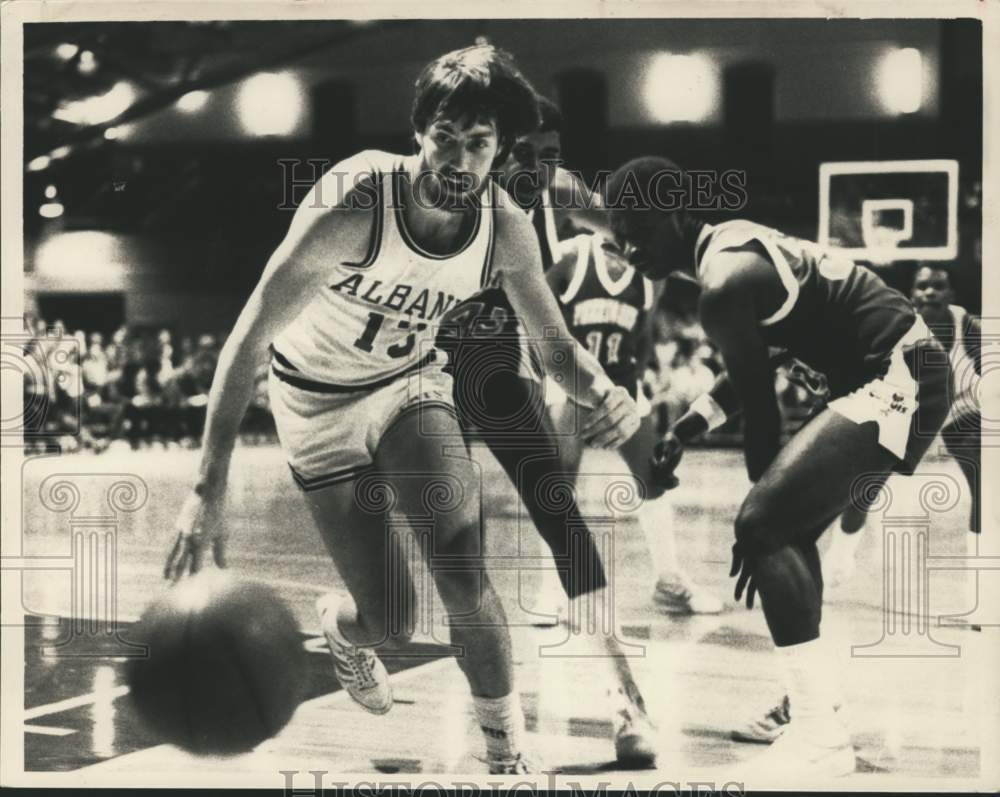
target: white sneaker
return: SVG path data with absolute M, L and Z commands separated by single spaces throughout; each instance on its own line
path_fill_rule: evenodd
M 751 719 L 743 725 L 731 731 L 731 738 L 737 741 L 764 744 L 770 744 L 778 739 L 785 731 L 790 721 L 789 700 L 787 695 L 782 698 L 780 703 L 769 710 L 761 716 Z
M 542 762 L 538 759 L 520 754 L 510 759 L 489 759 L 489 775 L 522 775 L 541 774 L 546 771 Z
M 387 671 L 373 649 L 353 645 L 344 638 L 337 627 L 337 608 L 339 600 L 335 593 L 329 593 L 316 600 L 316 608 L 319 613 L 322 631 L 330 649 L 337 679 L 350 697 L 368 711 L 375 714 L 386 714 L 393 706 L 393 697 Z
M 743 725 L 731 731 L 731 738 L 737 741 L 764 744 L 770 744 L 777 740 L 786 730 L 791 720 L 791 710 L 789 696 L 785 695 L 780 702 L 760 717 L 751 719 Z M 847 722 L 846 713 L 842 703 L 834 704 L 833 709 L 838 715 L 842 722 Z
M 832 711 L 824 718 L 789 724 L 785 732 L 762 754 L 733 770 L 753 788 L 760 784 L 777 785 L 793 780 L 841 777 L 855 772 L 856 764 L 854 750 L 849 733 L 839 714 Z
M 614 714 L 614 742 L 617 761 L 625 767 L 637 769 L 642 768 L 654 768 L 657 756 L 655 745 L 656 732 L 653 724 L 643 709 L 630 700 L 619 690 L 621 706 Z
M 653 602 L 665 612 L 671 614 L 718 614 L 723 611 L 724 605 L 720 600 L 701 587 L 679 578 L 667 579 L 662 577 L 657 580 L 653 595 Z

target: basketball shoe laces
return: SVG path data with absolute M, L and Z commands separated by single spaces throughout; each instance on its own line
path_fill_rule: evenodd
M 376 660 L 376 653 L 359 647 L 347 650 L 345 658 L 350 671 L 344 674 L 349 677 L 352 683 L 365 690 L 375 688 L 377 684 L 373 674 Z

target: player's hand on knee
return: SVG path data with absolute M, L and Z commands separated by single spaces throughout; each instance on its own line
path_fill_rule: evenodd
M 651 459 L 653 481 L 656 485 L 668 490 L 673 489 L 678 486 L 679 480 L 675 474 L 676 469 L 680 462 L 684 451 L 684 445 L 671 430 L 664 438 L 657 443 Z
M 732 547 L 732 563 L 729 577 L 737 577 L 737 581 L 733 596 L 738 603 L 746 591 L 746 605 L 748 609 L 752 609 L 754 605 L 754 600 L 756 593 L 756 586 L 753 580 L 752 567 L 752 562 L 749 555 L 741 543 L 737 540 Z
M 637 405 L 624 387 L 614 386 L 605 395 L 601 403 L 591 411 L 581 430 L 580 436 L 586 444 L 596 448 L 617 449 L 635 434 L 641 424 Z
M 174 527 L 176 535 L 164 569 L 164 577 L 172 582 L 176 582 L 186 574 L 198 572 L 204 564 L 206 553 L 211 552 L 215 564 L 221 568 L 226 566 L 225 548 L 226 536 L 221 516 L 225 500 L 225 491 L 216 491 L 210 495 L 196 489 L 189 494 L 181 508 Z

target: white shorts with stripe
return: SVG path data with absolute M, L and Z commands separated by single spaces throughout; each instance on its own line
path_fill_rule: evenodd
M 269 396 L 279 440 L 286 455 L 296 483 L 306 492 L 353 480 L 371 470 L 375 453 L 386 431 L 403 416 L 419 408 L 438 407 L 454 414 L 451 376 L 443 372 L 442 365 L 435 362 L 397 378 L 388 384 L 374 389 L 332 393 L 303 389 L 283 381 L 272 368 L 269 378 Z
M 888 370 L 884 376 L 873 380 L 849 394 L 832 401 L 828 405 L 830 409 L 858 424 L 874 421 L 878 424 L 878 443 L 901 460 L 905 460 L 911 429 L 911 421 L 918 404 L 918 385 L 904 359 L 904 348 L 932 335 L 922 318 L 917 316 L 914 324 L 893 349 Z

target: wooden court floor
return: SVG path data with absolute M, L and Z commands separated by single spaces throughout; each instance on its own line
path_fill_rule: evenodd
M 126 644 L 128 626 L 158 589 L 170 526 L 194 467 L 194 451 L 110 451 L 101 456 L 38 457 L 23 467 L 24 505 L 22 603 L 25 614 L 25 770 L 65 774 L 68 783 L 226 785 L 313 788 L 317 776 L 331 787 L 343 772 L 368 782 L 448 782 L 487 775 L 464 678 L 446 648 L 447 630 L 437 598 L 429 597 L 412 655 L 389 663 L 397 705 L 383 718 L 367 715 L 336 687 L 311 605 L 316 596 L 339 584 L 276 448 L 239 449 L 233 466 L 230 562 L 234 572 L 273 584 L 298 615 L 310 663 L 309 697 L 283 732 L 243 757 L 197 758 L 157 742 L 135 720 L 121 674 L 126 648 L 86 624 L 72 648 L 63 645 L 74 615 L 115 612 Z M 735 451 L 692 450 L 681 465 L 682 484 L 671 496 L 680 557 L 693 578 L 731 600 L 725 613 L 715 617 L 676 618 L 658 613 L 649 600 L 653 576 L 641 532 L 629 511 L 610 511 L 603 499 L 608 482 L 626 479 L 621 465 L 612 454 L 587 454 L 581 488 L 584 512 L 614 540 L 612 580 L 619 630 L 657 726 L 659 761 L 655 771 L 621 771 L 614 762 L 607 660 L 593 654 L 592 640 L 571 635 L 565 626 L 540 628 L 518 598 L 538 590 L 538 568 L 549 566 L 507 480 L 487 455 L 476 456 L 482 470 L 491 572 L 513 625 L 517 679 L 532 747 L 560 779 L 613 786 L 700 783 L 742 783 L 740 767 L 764 748 L 731 741 L 730 728 L 773 704 L 782 696 L 763 614 L 734 605 L 727 573 L 732 519 L 747 486 L 740 454 Z M 856 576 L 849 586 L 829 595 L 822 630 L 835 641 L 832 666 L 844 687 L 857 757 L 857 773 L 826 786 L 845 789 L 974 788 L 996 782 L 998 628 L 984 604 L 967 618 L 986 623 L 980 633 L 946 617 L 972 611 L 960 557 L 966 553 L 967 495 L 918 522 L 908 492 L 925 480 L 962 480 L 954 462 L 935 458 L 864 532 Z M 93 528 L 113 529 L 95 558 L 114 563 L 112 594 L 94 603 L 81 594 L 80 555 L 72 546 Z M 76 484 L 76 499 L 53 499 L 53 484 Z M 796 786 L 775 773 L 772 781 L 747 786 Z M 894 512 L 911 518 L 907 527 L 887 520 Z M 887 557 L 896 561 L 894 581 L 884 573 Z M 133 492 L 108 498 L 125 481 Z M 1000 573 L 981 573 L 981 587 Z

